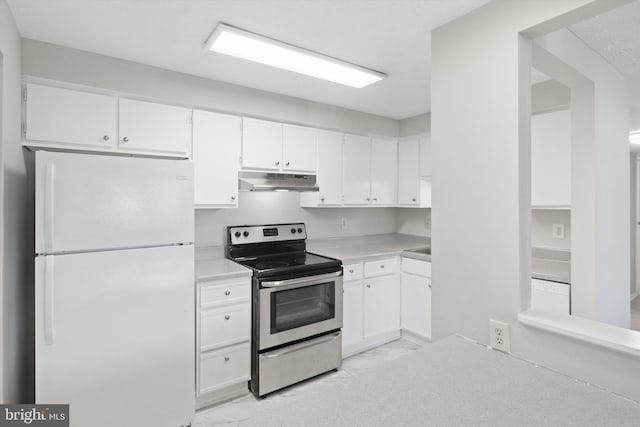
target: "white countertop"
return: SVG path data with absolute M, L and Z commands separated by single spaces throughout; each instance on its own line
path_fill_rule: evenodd
M 242 266 L 228 259 L 224 258 L 224 253 L 221 247 L 210 247 L 208 248 L 196 248 L 195 275 L 196 283 L 213 280 L 228 279 L 245 276 L 248 277 L 252 275 L 252 270 Z
M 339 238 L 311 240 L 307 241 L 307 251 L 330 257 L 339 259 L 345 262 L 356 262 L 371 258 L 381 258 L 400 255 L 406 250 L 420 248 L 430 245 L 430 238 L 418 236 L 399 234 L 385 234 L 379 235 Z

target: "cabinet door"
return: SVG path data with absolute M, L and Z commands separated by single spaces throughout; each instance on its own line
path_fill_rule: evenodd
M 118 147 L 121 151 L 188 157 L 190 125 L 189 120 L 190 111 L 185 108 L 167 105 L 127 99 L 119 99 L 119 136 Z
M 432 172 L 431 139 L 429 135 L 424 135 L 419 137 L 420 145 L 420 176 L 427 177 L 432 177 Z
M 110 150 L 114 147 L 116 124 L 116 116 L 117 106 L 115 97 L 33 84 L 26 84 L 27 98 L 25 109 L 26 131 L 25 139 L 33 141 L 38 141 L 82 147 L 86 147 Z
M 313 128 L 308 127 L 284 124 L 283 126 L 282 147 L 282 166 L 283 171 L 301 172 L 316 172 L 316 154 L 317 130 Z
M 372 138 L 371 143 L 371 198 L 372 204 L 381 205 L 395 205 L 397 202 L 397 178 L 398 162 L 397 143 L 395 140 L 376 138 Z
M 242 167 L 250 169 L 273 170 L 279 171 L 281 169 L 282 141 L 282 124 L 274 122 L 248 118 L 243 118 L 242 146 Z
M 345 134 L 344 138 L 343 153 L 343 186 L 344 204 L 361 205 L 365 204 L 370 204 L 370 168 L 371 164 L 370 147 L 370 138 L 357 135 Z
M 531 119 L 531 184 L 532 206 L 561 207 L 569 207 L 571 203 L 571 134 L 570 111 L 567 110 L 535 115 Z
M 319 130 L 318 133 L 318 167 L 317 176 L 319 188 L 319 202 L 323 205 L 338 205 L 342 204 L 342 185 L 343 133 Z
M 420 150 L 419 146 L 420 142 L 418 137 L 411 138 L 400 140 L 398 146 L 398 164 L 401 165 L 398 172 L 398 205 L 418 205 L 419 201 L 418 195 L 420 182 L 419 175 L 419 156 Z
M 365 339 L 371 338 L 379 335 L 400 330 L 400 287 L 397 282 L 396 274 L 372 279 L 365 279 L 364 298 L 364 335 Z
M 342 344 L 343 354 L 348 353 L 358 346 L 363 340 L 363 284 L 362 280 L 355 280 L 357 281 L 345 282 L 343 286 L 343 316 L 342 339 Z
M 410 274 L 403 273 L 401 279 L 401 326 L 403 330 L 407 330 L 426 339 L 431 339 L 431 296 L 430 281 L 431 279 Z
M 216 207 L 225 206 L 232 207 L 237 206 L 238 188 L 238 171 L 240 155 L 241 133 L 241 117 L 226 115 L 202 111 L 193 111 L 193 147 L 194 181 L 195 188 L 194 199 L 196 207 Z

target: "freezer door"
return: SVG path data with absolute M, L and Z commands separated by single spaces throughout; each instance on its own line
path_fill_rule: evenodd
M 71 427 L 154 426 L 177 426 L 189 424 L 195 410 L 195 364 L 194 277 L 193 245 L 36 257 L 36 403 L 70 403 Z
M 38 151 L 36 155 L 36 253 L 43 254 L 107 249 L 128 248 L 194 242 L 193 180 L 192 163 L 187 160 L 171 160 Z

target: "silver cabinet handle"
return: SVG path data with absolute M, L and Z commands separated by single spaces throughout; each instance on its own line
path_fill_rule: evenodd
M 286 162 L 285 165 L 286 166 L 290 166 L 290 162 Z
M 128 143 L 129 139 L 128 137 L 124 137 L 123 136 L 122 141 L 126 143 L 127 141 Z
M 324 204 L 325 199 L 326 198 L 322 197 L 320 198 L 321 202 L 323 202 Z
M 353 274 L 354 272 L 354 270 L 353 269 L 349 269 L 349 273 Z
M 229 296 L 230 295 L 230 291 L 228 290 L 226 290 L 225 293 L 226 296 Z
M 235 196 L 231 196 L 231 200 L 234 201 L 235 201 L 236 197 Z
M 416 198 L 412 198 L 412 201 L 415 202 L 416 202 Z
M 367 198 L 364 200 L 369 201 L 370 201 L 370 198 Z
M 377 201 L 378 199 L 377 198 L 373 198 L 373 201 Z
M 431 289 L 432 287 L 431 283 L 430 285 L 429 283 L 428 288 Z
M 231 359 L 230 358 L 229 356 L 225 356 L 224 359 L 225 362 L 227 362 Z
M 371 288 L 371 285 L 369 284 L 366 285 L 367 288 Z
M 384 264 L 381 264 L 380 267 L 382 269 L 386 268 L 385 267 Z
M 107 135 L 104 135 L 103 138 L 104 141 L 109 141 L 110 139 L 111 138 Z
M 276 161 L 275 164 L 275 166 L 279 166 L 280 162 L 278 161 Z
M 230 318 L 230 316 L 228 315 L 226 315 L 224 316 L 225 320 L 229 320 Z

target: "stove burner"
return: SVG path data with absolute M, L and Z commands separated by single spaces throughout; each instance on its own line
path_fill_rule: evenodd
M 264 270 L 269 269 L 286 267 L 290 265 L 288 262 L 282 261 L 263 261 L 256 264 L 256 268 L 260 270 Z

